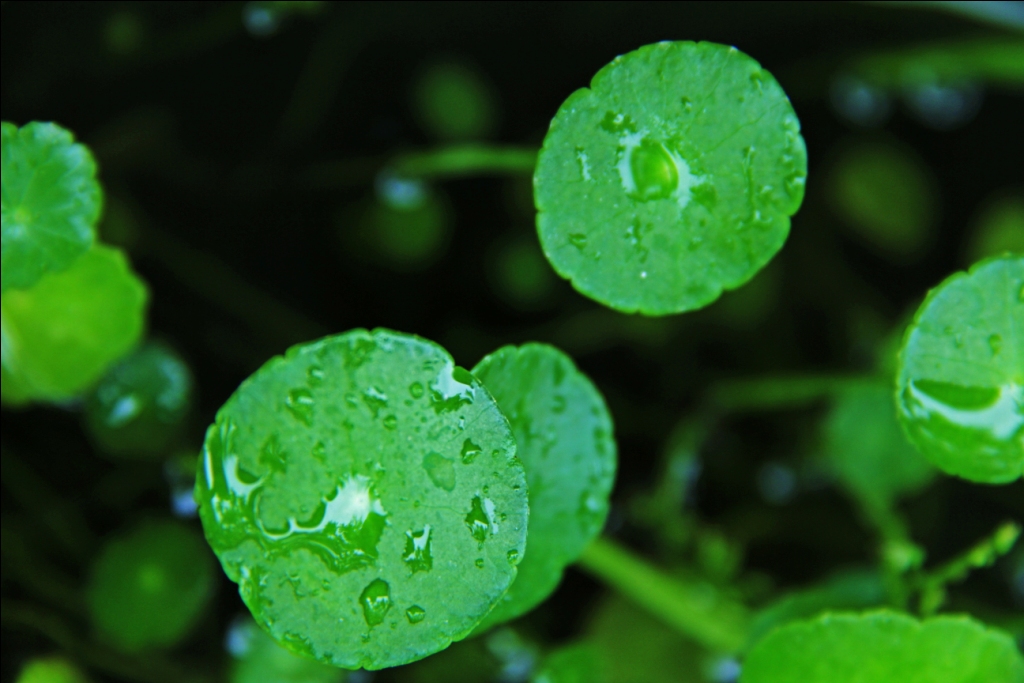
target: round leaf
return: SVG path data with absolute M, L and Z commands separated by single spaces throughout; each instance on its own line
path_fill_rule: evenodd
M 901 496 L 921 489 L 933 479 L 936 469 L 907 441 L 896 418 L 891 388 L 884 383 L 880 383 L 851 386 L 840 394 L 825 424 L 825 440 L 829 461 L 846 487 L 859 499 L 874 507 L 885 509 Z
M 517 578 L 500 602 L 479 626 L 481 630 L 516 617 L 535 607 L 556 588 L 565 569 L 603 529 L 616 470 L 616 451 L 612 421 L 601 394 L 565 353 L 547 345 L 532 343 L 519 347 L 507 346 L 482 359 L 472 373 L 484 383 L 510 421 L 527 478 L 530 510 L 528 554 L 522 560 Z M 481 447 L 471 444 L 472 450 L 464 453 L 463 458 L 476 458 Z
M 47 657 L 30 660 L 22 669 L 15 683 L 87 683 L 87 678 L 71 663 L 59 657 Z
M 75 396 L 96 381 L 112 363 L 132 349 L 143 332 L 147 292 L 145 285 L 132 272 L 122 251 L 97 244 L 64 272 L 46 274 L 31 290 L 7 290 L 0 299 L 0 314 L 2 318 L 2 343 L 3 399 L 5 403 L 21 403 L 31 400 L 61 400 Z
M 186 416 L 190 405 L 192 386 L 192 377 L 187 365 L 173 350 L 161 343 L 149 343 L 115 364 L 86 397 L 85 418 L 90 432 L 105 450 L 115 453 L 141 455 L 161 453 L 169 444 Z
M 84 145 L 76 144 L 70 132 L 52 123 L 31 122 L 20 128 L 5 121 L 1 125 L 0 158 L 2 162 L 2 201 L 0 207 L 2 244 L 0 290 L 31 288 L 46 272 L 59 272 L 70 266 L 93 242 L 102 204 L 102 192 L 96 177 L 97 168 L 90 152 Z
M 504 593 L 516 575 L 517 558 L 524 554 L 528 512 L 525 476 L 508 423 L 485 388 L 437 345 L 416 337 L 385 330 L 356 330 L 296 347 L 270 361 L 245 381 L 219 412 L 208 432 L 195 492 L 207 538 L 259 624 L 291 651 L 343 667 L 376 669 L 405 663 L 427 656 L 466 636 Z
M 990 629 L 967 617 L 942 616 L 921 622 L 907 615 L 886 611 L 864 614 L 827 614 L 817 619 L 786 624 L 767 635 L 751 652 L 744 665 L 741 683 L 997 683 L 1024 683 L 1024 659 L 1010 636 Z
M 699 309 L 717 299 L 723 290 L 739 287 L 764 266 L 781 247 L 789 233 L 789 219 L 802 202 L 806 172 L 806 152 L 796 115 L 777 81 L 751 58 L 733 48 L 711 43 L 667 42 L 646 46 L 616 59 L 595 75 L 590 86 L 574 92 L 559 109 L 544 140 L 534 178 L 538 230 L 542 247 L 557 272 L 585 295 L 620 311 L 660 315 Z
M 1009 483 L 1024 474 L 1024 256 L 1007 256 L 983 261 L 964 273 L 954 274 L 929 294 L 908 330 L 901 350 L 897 383 L 898 415 L 909 438 L 929 460 L 947 473 L 984 483 Z
M 339 683 L 345 679 L 346 671 L 298 656 L 282 647 L 250 620 L 246 620 L 232 627 L 228 635 L 228 649 L 235 658 L 229 678 L 230 683 Z
M 136 651 L 150 647 L 173 645 L 186 635 L 202 614 L 214 587 L 214 571 L 209 552 L 198 533 L 177 521 L 146 522 L 129 534 L 109 540 L 93 565 L 87 593 L 90 613 L 94 626 L 109 640 L 125 651 Z

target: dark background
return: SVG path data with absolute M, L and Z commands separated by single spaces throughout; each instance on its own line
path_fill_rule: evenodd
M 437 340 L 467 368 L 499 345 L 538 339 L 562 346 L 605 393 L 616 422 L 621 464 L 609 530 L 650 557 L 658 552 L 645 531 L 630 520 L 628 501 L 653 485 L 667 435 L 717 380 L 773 372 L 857 372 L 871 369 L 877 344 L 944 276 L 967 265 L 965 249 L 977 211 L 995 194 L 1020 190 L 1022 93 L 987 87 L 977 116 L 954 130 L 933 131 L 897 103 L 881 130 L 858 129 L 829 105 L 829 84 L 850 59 L 869 51 L 941 39 L 1001 34 L 1000 28 L 951 14 L 855 3 L 339 4 L 283 24 L 276 35 L 259 39 L 245 32 L 239 3 L 4 3 L 0 111 L 4 121 L 54 120 L 94 148 L 107 194 L 131 209 L 139 233 L 128 243 L 134 267 L 150 286 L 149 334 L 170 341 L 190 362 L 198 384 L 197 405 L 186 443 L 198 449 L 204 427 L 241 380 L 268 358 L 295 342 L 356 327 L 384 326 Z M 472 63 L 490 80 L 501 102 L 497 143 L 537 145 L 561 102 L 615 56 L 654 41 L 707 40 L 736 45 L 777 76 L 800 117 L 810 159 L 807 198 L 774 265 L 779 283 L 759 314 L 730 318 L 725 301 L 701 312 L 662 319 L 629 318 L 602 308 L 560 282 L 543 304 L 523 311 L 496 294 L 488 270 L 494 245 L 533 230 L 522 181 L 488 177 L 443 183 L 454 210 L 454 230 L 445 256 L 421 273 L 397 273 L 347 252 L 338 238 L 337 213 L 373 193 L 374 172 L 394 153 L 433 145 L 410 112 L 410 87 L 425 62 L 450 56 Z M 704 522 L 745 544 L 747 571 L 769 575 L 778 589 L 805 584 L 844 564 L 872 562 L 875 543 L 844 496 L 809 470 L 821 407 L 725 421 L 703 452 L 704 467 L 690 503 Z M 31 469 L 43 489 L 14 492 L 4 469 L 3 520 L 42 526 L 32 502 L 57 496 L 97 538 L 169 508 L 160 464 L 119 464 L 94 451 L 71 408 L 3 411 L 3 447 Z M 894 263 L 841 230 L 821 190 L 829 159 L 842 144 L 882 133 L 907 143 L 929 166 L 939 186 L 941 219 L 928 248 L 910 262 Z M 1006 518 L 1024 516 L 1024 484 L 987 488 L 944 477 L 905 505 L 914 538 L 938 561 L 964 549 Z M 528 629 L 549 643 L 575 634 L 600 586 L 571 569 L 561 589 L 529 620 Z M 188 656 L 217 661 L 224 625 L 243 607 L 225 578 L 212 615 L 182 650 Z M 980 571 L 955 590 L 952 604 L 1012 607 L 1007 571 Z M 2 669 L 8 681 L 26 656 L 53 649 L 45 638 L 4 629 Z M 118 55 L 105 36 L 115 12 L 136 15 L 145 31 L 138 49 Z M 767 463 L 797 473 L 796 494 L 780 504 L 767 501 L 756 484 Z M 3 580 L 4 597 L 23 595 L 20 586 Z M 66 561 L 63 569 L 80 581 L 84 568 Z M 343 161 L 329 182 L 322 172 Z

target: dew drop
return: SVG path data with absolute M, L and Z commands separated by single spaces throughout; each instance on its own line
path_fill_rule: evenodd
M 359 599 L 362 608 L 365 621 L 371 627 L 381 624 L 392 605 L 389 584 L 383 580 L 378 578 L 373 581 L 364 588 Z
M 384 427 L 389 430 L 394 430 L 397 426 L 398 421 L 396 416 L 392 414 L 385 416 L 383 423 Z
M 411 396 L 415 399 L 421 398 L 424 394 L 424 386 L 419 382 L 413 382 L 409 387 L 409 391 Z
M 646 271 L 642 271 L 640 274 L 640 278 L 642 279 L 646 279 L 648 277 L 648 273 Z
M 374 418 L 378 417 L 381 410 L 387 407 L 388 403 L 388 398 L 386 394 L 372 385 L 363 392 L 363 401 L 371 411 Z
M 492 525 L 490 517 L 485 510 L 485 501 L 479 496 L 475 496 L 472 501 L 470 511 L 465 518 L 465 523 L 471 534 L 478 542 L 484 542 L 491 531 Z M 493 504 L 488 500 L 486 501 L 493 509 Z
M 514 566 L 519 563 L 520 554 L 517 549 L 512 549 L 507 552 L 507 558 L 510 565 Z
M 438 487 L 450 492 L 455 489 L 456 479 L 456 473 L 454 467 L 454 461 L 436 452 L 429 452 L 423 459 L 422 464 L 432 482 Z
M 466 438 L 461 450 L 461 459 L 464 464 L 470 464 L 476 457 L 482 453 L 482 448 L 470 439 Z
M 483 569 L 485 565 L 485 562 L 483 558 L 477 558 L 475 561 L 475 566 L 480 569 Z
M 413 574 L 423 571 L 430 571 L 432 567 L 431 536 L 431 525 L 425 525 L 423 529 L 417 531 L 411 530 L 406 532 L 405 550 L 402 556 L 403 561 L 411 570 Z
M 556 414 L 562 414 L 566 410 L 567 404 L 565 397 L 562 395 L 555 395 L 553 399 L 552 406 L 552 411 Z
M 297 388 L 290 391 L 287 396 L 285 403 L 286 407 L 295 418 L 307 426 L 311 426 L 313 417 L 314 400 L 310 391 L 305 388 Z
M 667 198 L 675 192 L 679 183 L 679 172 L 675 161 L 663 145 L 653 140 L 645 139 L 628 153 L 628 169 L 632 182 L 623 181 L 628 193 L 643 201 Z
M 693 104 L 689 97 L 681 97 L 681 103 L 683 107 L 684 112 L 688 114 L 692 112 L 693 108 Z
M 307 371 L 307 382 L 311 387 L 315 387 L 319 386 L 323 383 L 325 376 L 323 369 L 315 365 L 311 365 Z
M 406 610 L 407 618 L 410 624 L 417 624 L 421 622 L 425 619 L 426 611 L 421 607 L 417 605 L 413 605 Z
M 569 236 L 570 243 L 577 249 L 582 252 L 585 248 L 587 244 L 587 236 L 582 233 L 571 233 Z

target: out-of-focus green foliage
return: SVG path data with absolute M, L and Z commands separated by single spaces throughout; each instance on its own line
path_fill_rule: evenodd
M 422 127 L 433 137 L 447 141 L 476 139 L 489 136 L 496 126 L 498 110 L 491 87 L 480 73 L 461 62 L 445 61 L 431 65 L 421 73 L 413 88 L 413 110 Z
M 931 236 L 938 216 L 937 193 L 927 167 L 906 148 L 891 142 L 874 141 L 849 146 L 836 161 L 829 181 L 832 204 L 845 225 L 862 240 L 883 253 L 899 259 L 919 256 Z
M 545 599 L 557 586 L 564 570 L 600 532 L 608 515 L 609 499 L 615 476 L 617 453 L 611 416 L 600 392 L 563 352 L 551 346 L 534 343 L 518 347 L 506 346 L 483 358 L 471 371 L 485 385 L 510 423 L 517 443 L 517 454 L 525 469 L 529 492 L 528 555 L 520 560 L 516 579 L 478 628 L 482 630 L 524 614 Z
M 131 456 L 141 456 L 159 454 L 167 448 L 178 432 L 190 408 L 193 380 L 187 365 L 179 355 L 164 343 L 150 342 L 124 358 L 114 365 L 87 395 L 85 405 L 85 419 L 91 433 L 105 451 Z
M 345 671 L 328 665 L 295 655 L 280 645 L 248 617 L 234 625 L 228 635 L 227 647 L 234 658 L 229 675 L 230 683 L 342 683 L 345 679 Z
M 1024 198 L 1017 196 L 1010 196 L 1001 199 L 986 207 L 974 224 L 968 248 L 968 259 L 972 263 L 991 256 L 997 256 L 1007 252 L 1024 254 Z
M 405 195 L 359 203 L 343 212 L 339 220 L 343 248 L 356 250 L 370 260 L 400 272 L 423 270 L 433 264 L 444 252 L 448 244 L 452 228 L 451 210 L 445 198 L 440 192 L 415 183 Z
M 59 657 L 48 657 L 29 661 L 22 669 L 15 683 L 87 683 L 87 678 L 71 663 Z
M 131 270 L 124 255 L 118 250 L 96 244 L 65 271 L 47 274 L 30 290 L 9 290 L 2 295 L 2 346 L 3 402 L 16 404 L 32 401 L 58 401 L 74 397 L 98 380 L 111 364 L 133 348 L 142 335 L 148 293 L 146 287 Z
M 178 522 L 166 521 L 147 521 L 128 533 L 109 540 L 92 566 L 87 591 L 89 612 L 93 625 L 102 637 L 121 649 L 131 652 L 174 645 L 187 635 L 203 615 L 214 588 L 214 565 L 208 549 L 197 531 Z
M 1024 657 L 1009 636 L 967 617 L 944 616 L 922 621 L 896 612 L 881 611 L 867 614 L 826 614 L 813 620 L 793 622 L 774 631 L 758 643 L 745 660 L 741 683 L 866 683 L 1021 683 L 1024 679 Z
M 592 642 L 584 641 L 561 647 L 548 654 L 532 679 L 532 683 L 606 683 L 608 679 L 607 672 L 606 653 Z

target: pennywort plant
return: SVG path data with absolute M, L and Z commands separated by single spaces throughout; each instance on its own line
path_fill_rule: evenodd
M 651 533 L 680 554 L 693 551 L 702 573 L 656 566 L 603 533 L 619 460 L 612 414 L 599 387 L 561 349 L 537 341 L 499 347 L 466 370 L 439 344 L 404 331 L 355 329 L 296 344 L 252 373 L 217 411 L 196 461 L 194 495 L 205 539 L 250 612 L 229 628 L 230 680 L 342 681 L 351 669 L 377 670 L 411 664 L 470 637 L 490 637 L 549 599 L 573 564 L 617 591 L 603 609 L 619 624 L 634 619 L 645 643 L 695 665 L 708 679 L 749 683 L 1023 683 L 1024 658 L 1009 632 L 968 615 L 943 613 L 947 586 L 1014 550 L 1022 527 L 1010 520 L 958 556 L 936 566 L 911 537 L 897 505 L 943 474 L 985 485 L 1009 485 L 1024 476 L 1024 256 L 1006 252 L 950 277 L 929 294 L 903 334 L 898 356 L 865 375 L 768 377 L 721 383 L 682 421 L 666 456 L 666 482 L 636 515 L 651 518 L 683 505 L 697 453 L 725 416 L 828 402 L 820 430 L 821 461 L 879 538 L 876 568 L 839 573 L 819 585 L 755 608 L 740 588 L 741 550 L 716 530 L 677 516 Z M 424 268 L 447 238 L 445 197 L 425 181 L 487 173 L 532 173 L 538 246 L 552 269 L 582 294 L 615 311 L 655 317 L 695 311 L 753 279 L 782 248 L 804 196 L 808 157 L 793 105 L 774 77 L 734 46 L 680 41 L 648 45 L 614 59 L 557 109 L 540 150 L 469 143 L 397 158 L 378 177 L 378 191 L 393 198 L 389 205 L 365 205 L 344 220 L 359 227 L 352 242 L 399 270 Z M 144 340 L 147 291 L 120 250 L 95 242 L 103 196 L 90 151 L 54 123 L 3 124 L 3 401 L 10 406 L 42 401 L 80 409 L 90 438 L 115 459 L 156 458 L 176 448 L 190 412 L 193 377 L 183 358 L 161 340 Z M 172 647 L 193 631 L 213 592 L 212 562 L 196 530 L 181 522 L 143 520 L 106 543 L 92 562 L 85 609 L 99 641 L 128 656 Z M 483 136 L 491 121 L 480 83 L 459 69 L 431 72 L 418 93 L 424 119 L 442 141 Z M 616 646 L 607 626 L 552 651 L 532 669 L 535 682 L 618 681 Z M 909 237 L 892 237 L 883 211 L 859 216 L 865 230 L 899 252 L 922 241 L 925 219 L 908 218 Z M 890 168 L 883 152 L 848 168 L 840 198 L 849 204 L 876 167 Z M 465 120 L 451 121 L 428 101 L 436 89 L 476 103 Z M 179 488 L 185 455 L 167 470 Z

